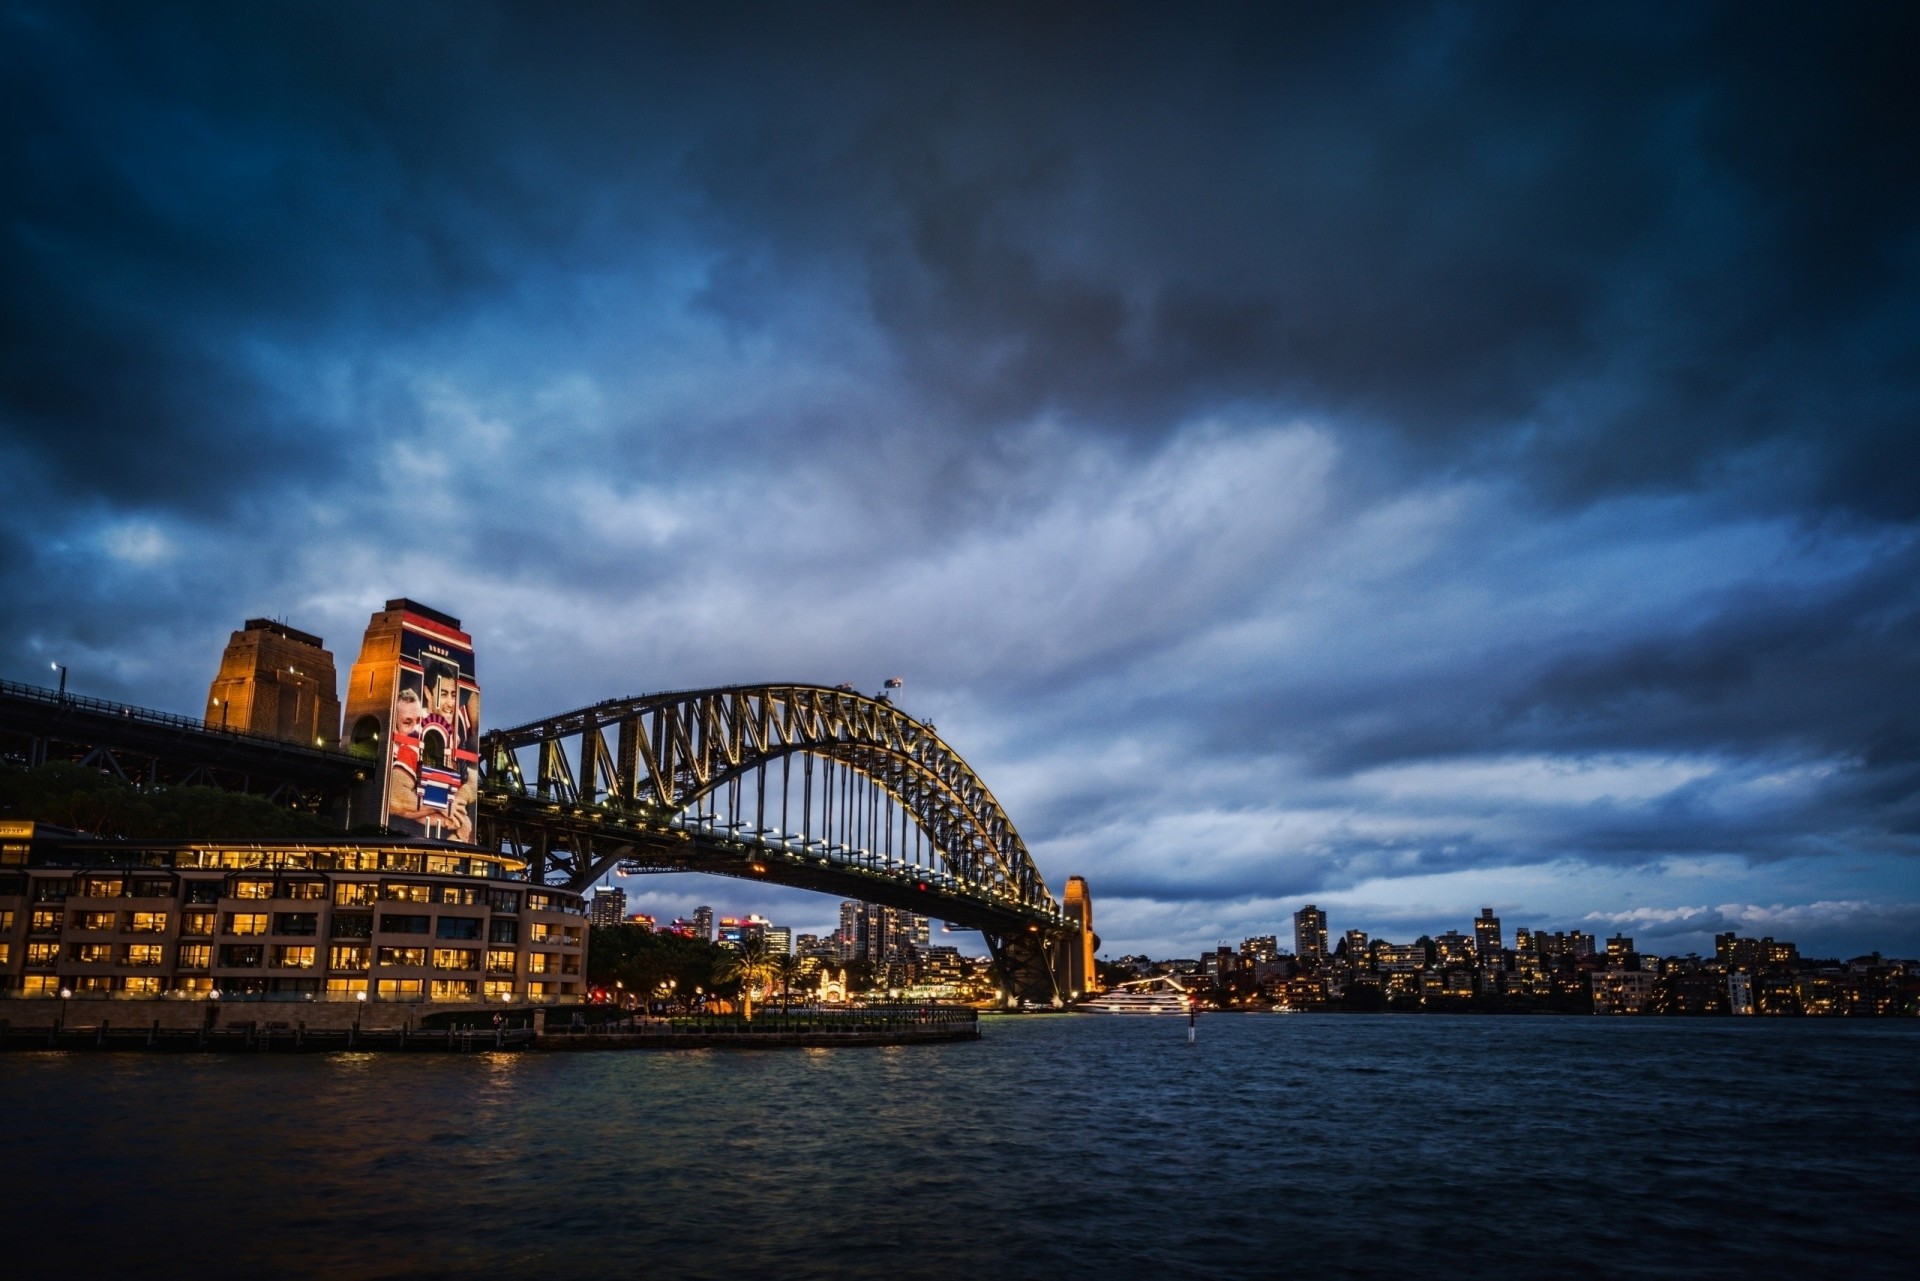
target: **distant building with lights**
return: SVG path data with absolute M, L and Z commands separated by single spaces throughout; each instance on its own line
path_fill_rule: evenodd
M 1295 955 L 1303 966 L 1317 966 L 1327 959 L 1329 950 L 1327 920 L 1325 912 L 1310 904 L 1297 911 L 1293 917 L 1295 946 Z
M 621 925 L 626 919 L 627 895 L 622 887 L 603 887 L 595 892 L 590 904 L 589 917 L 591 925 L 607 927 Z

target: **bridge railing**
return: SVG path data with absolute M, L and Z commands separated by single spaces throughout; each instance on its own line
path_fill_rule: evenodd
M 270 745 L 279 750 L 331 761 L 348 759 L 347 754 L 336 750 L 305 745 L 172 713 L 113 702 L 0 679 L 0 695 L 21 698 L 61 708 L 70 708 L 113 717 L 131 723 L 224 736 L 253 744 Z

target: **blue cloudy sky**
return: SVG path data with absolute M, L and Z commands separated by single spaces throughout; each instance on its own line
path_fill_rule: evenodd
M 82 692 L 196 712 L 229 629 L 261 613 L 322 633 L 347 660 L 367 614 L 401 593 L 461 615 L 477 638 L 490 723 L 512 723 L 620 693 L 762 679 L 907 683 L 904 695 L 994 786 L 1052 881 L 1089 876 L 1105 950 L 1177 954 L 1285 927 L 1301 902 L 1395 939 L 1457 925 L 1486 904 L 1511 923 L 1629 933 L 1665 952 L 1705 948 L 1718 928 L 1794 938 L 1816 953 L 1920 952 L 1920 189 L 1915 9 L 1898 5 L 904 6 L 87 5 L 0 1 L 0 677 L 37 681 L 59 660 Z M 679 877 L 630 887 L 668 915 L 702 901 L 826 929 L 832 902 Z

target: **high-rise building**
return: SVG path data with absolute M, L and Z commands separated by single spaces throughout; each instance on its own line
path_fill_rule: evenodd
M 615 926 L 625 922 L 627 901 L 625 889 L 618 887 L 603 887 L 595 892 L 590 904 L 589 917 L 591 924 L 598 926 Z
M 703 941 L 712 942 L 714 938 L 714 914 L 710 906 L 703 905 L 696 907 L 692 920 L 695 937 Z
M 1489 906 L 1481 909 L 1480 915 L 1474 923 L 1475 938 L 1478 954 L 1483 962 L 1498 959 L 1503 949 L 1501 923 Z
M 1315 906 L 1310 904 L 1293 914 L 1295 954 L 1302 965 L 1317 965 L 1325 960 L 1328 954 L 1328 936 L 1326 914 Z
M 1278 953 L 1277 937 L 1272 935 L 1250 937 L 1243 940 L 1239 951 L 1242 957 L 1255 963 L 1262 963 L 1274 960 Z
M 763 936 L 766 940 L 768 952 L 775 957 L 786 956 L 793 954 L 793 935 L 790 927 L 773 925 L 769 923 L 763 928 Z
M 1368 959 L 1369 937 L 1366 931 L 1358 929 L 1349 929 L 1344 934 L 1348 961 L 1357 965 L 1364 964 Z
M 1628 957 L 1635 951 L 1633 938 L 1617 934 L 1608 939 L 1605 946 L 1605 954 L 1610 965 L 1624 965 Z
M 310 747 L 335 745 L 339 739 L 341 711 L 334 660 L 321 638 L 269 619 L 247 619 L 243 631 L 233 632 L 208 695 L 206 722 L 216 727 L 265 736 Z

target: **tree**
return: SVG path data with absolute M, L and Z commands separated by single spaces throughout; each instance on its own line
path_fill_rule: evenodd
M 756 933 L 743 938 L 732 955 L 723 961 L 716 975 L 723 982 L 736 982 L 740 985 L 745 1019 L 750 1022 L 752 1018 L 752 994 L 754 987 L 769 984 L 775 971 L 775 960 L 764 937 Z
M 800 976 L 806 964 L 802 957 L 790 954 L 782 954 L 774 958 L 774 969 L 781 982 L 784 996 L 784 1003 L 790 1007 L 793 981 Z

